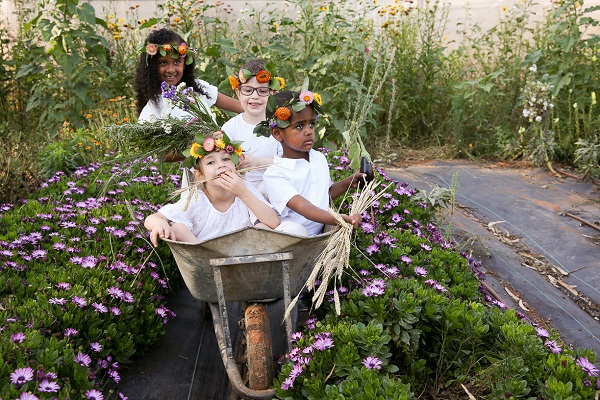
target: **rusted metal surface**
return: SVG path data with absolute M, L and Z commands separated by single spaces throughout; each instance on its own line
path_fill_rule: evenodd
M 269 320 L 266 309 L 265 304 L 251 304 L 246 308 L 245 315 L 246 347 L 246 351 L 248 370 L 249 388 L 257 390 L 263 390 L 268 389 L 271 385 L 274 377 L 273 358 L 271 343 Z
M 182 243 L 165 240 L 171 249 L 187 287 L 195 298 L 202 301 L 217 302 L 218 298 L 214 282 L 213 269 L 207 260 L 223 258 L 251 256 L 255 257 L 275 253 L 286 253 L 299 254 L 289 264 L 290 288 L 291 295 L 295 296 L 301 289 L 312 270 L 312 263 L 325 247 L 331 232 L 307 238 L 254 228 L 247 228 L 197 244 Z M 284 281 L 280 259 L 267 259 L 269 260 L 246 263 L 232 263 L 221 269 L 223 288 L 226 301 L 245 301 L 284 297 Z

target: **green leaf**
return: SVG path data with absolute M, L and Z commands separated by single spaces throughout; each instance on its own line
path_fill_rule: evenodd
M 159 19 L 155 18 L 151 18 L 139 26 L 140 31 L 142 29 L 149 28 L 159 23 Z
M 219 46 L 215 45 L 209 47 L 205 50 L 205 54 L 208 56 L 218 58 L 220 57 L 220 53 Z
M 350 168 L 355 170 L 359 168 L 360 166 L 360 147 L 358 143 L 353 143 L 349 149 L 348 153 L 350 160 Z

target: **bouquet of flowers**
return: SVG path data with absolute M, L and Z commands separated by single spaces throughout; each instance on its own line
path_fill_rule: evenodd
M 144 158 L 149 156 L 173 152 L 175 154 L 184 153 L 195 140 L 202 144 L 203 140 L 197 140 L 197 135 L 208 137 L 220 128 L 198 94 L 190 87 L 186 87 L 186 83 L 181 83 L 177 86 L 171 86 L 163 82 L 162 87 L 162 96 L 167 100 L 170 110 L 177 106 L 190 114 L 189 118 L 180 119 L 171 117 L 170 111 L 163 115 L 160 119 L 156 118 L 140 123 L 128 123 L 106 127 L 106 131 L 116 145 L 120 156 L 127 157 Z

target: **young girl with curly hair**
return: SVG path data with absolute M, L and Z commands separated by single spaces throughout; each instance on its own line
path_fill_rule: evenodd
M 195 91 L 201 95 L 202 100 L 209 110 L 214 105 L 222 109 L 239 113 L 243 111 L 239 101 L 218 92 L 217 87 L 195 77 L 194 72 L 196 51 L 188 46 L 181 36 L 173 31 L 164 28 L 151 32 L 145 40 L 143 50 L 140 55 L 135 77 L 134 86 L 136 93 L 136 103 L 140 121 L 149 121 L 154 117 L 158 119 L 169 109 L 162 95 L 161 83 L 165 82 L 170 85 L 177 85 L 183 82 L 188 87 L 193 87 Z M 183 110 L 174 107 L 171 113 L 172 117 L 182 118 L 188 114 Z

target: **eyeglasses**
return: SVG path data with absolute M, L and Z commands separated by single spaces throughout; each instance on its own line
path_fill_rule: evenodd
M 241 94 L 245 95 L 246 96 L 250 96 L 252 95 L 255 90 L 260 97 L 268 97 L 271 91 L 270 88 L 266 87 L 260 87 L 256 88 L 249 86 L 240 86 L 239 89 Z

